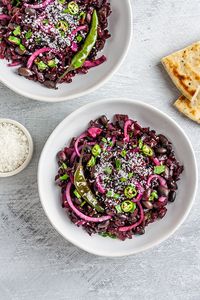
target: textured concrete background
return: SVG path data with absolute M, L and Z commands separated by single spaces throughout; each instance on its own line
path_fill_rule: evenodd
M 64 103 L 52 104 L 35 102 L 17 95 L 0 84 L 0 116 L 13 118 L 19 121 L 29 129 L 34 139 L 35 149 L 33 160 L 27 169 L 15 177 L 0 180 L 0 300 L 18 300 L 37 299 L 41 300 L 110 299 L 160 300 L 164 299 L 177 300 L 200 300 L 200 221 L 199 196 L 188 218 L 179 230 L 171 238 L 152 250 L 128 258 L 110 259 L 93 256 L 84 252 L 67 242 L 52 228 L 42 210 L 38 196 L 36 178 L 37 167 L 39 156 L 46 139 L 58 123 L 72 111 L 82 105 L 97 99 L 122 95 L 129 98 L 140 99 L 166 112 L 180 124 L 191 140 L 195 150 L 199 166 L 200 166 L 200 150 L 199 127 L 177 113 L 171 105 L 178 95 L 178 93 L 162 69 L 159 62 L 161 57 L 190 44 L 190 43 L 200 39 L 200 0 L 166 0 L 135 0 L 132 5 L 134 16 L 134 39 L 128 57 L 119 71 L 104 87 L 88 96 Z

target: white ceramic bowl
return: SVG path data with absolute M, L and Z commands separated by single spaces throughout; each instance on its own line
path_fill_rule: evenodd
M 132 20 L 131 5 L 129 0 L 110 0 L 112 9 L 113 12 L 109 18 L 109 30 L 112 36 L 109 40 L 108 38 L 105 48 L 98 54 L 99 56 L 103 54 L 107 57 L 107 61 L 103 64 L 90 70 L 87 75 L 79 75 L 74 78 L 72 84 L 60 84 L 58 90 L 48 89 L 40 84 L 26 79 L 16 74 L 16 68 L 6 66 L 8 62 L 4 60 L 0 60 L 0 81 L 14 91 L 26 97 L 42 101 L 55 102 L 67 100 L 82 96 L 97 89 L 107 81 L 119 67 L 123 61 L 127 53 L 130 44 L 132 32 Z
M 178 124 L 164 113 L 153 107 L 144 103 L 131 100 L 121 99 L 111 99 L 93 103 L 82 107 L 71 114 L 58 125 L 49 138 L 41 154 L 38 171 L 38 185 L 41 202 L 47 216 L 54 227 L 62 236 L 77 246 L 93 254 L 112 257 L 130 255 L 147 249 L 152 247 L 168 238 L 177 229 L 187 216 L 192 206 L 197 188 L 197 170 L 195 158 L 193 150 L 189 140 Z M 119 240 L 115 240 L 108 238 L 103 238 L 98 235 L 89 236 L 84 230 L 75 226 L 69 219 L 60 203 L 60 189 L 55 186 L 54 179 L 57 171 L 56 154 L 72 137 L 79 135 L 86 129 L 89 121 L 98 117 L 105 113 L 110 119 L 116 113 L 128 114 L 131 118 L 136 120 L 143 126 L 150 127 L 160 133 L 165 134 L 173 144 L 177 158 L 183 164 L 185 169 L 180 182 L 176 201 L 168 205 L 168 212 L 164 218 L 148 226 L 145 234 L 123 242 Z
M 14 125 L 20 129 L 25 135 L 27 138 L 29 147 L 29 151 L 25 161 L 24 160 L 23 164 L 16 169 L 12 171 L 3 173 L 0 173 L 0 177 L 8 177 L 13 176 L 19 173 L 27 167 L 31 160 L 33 153 L 33 143 L 32 138 L 28 130 L 20 123 L 16 121 L 11 119 L 1 118 L 0 119 L 0 123 L 9 123 Z

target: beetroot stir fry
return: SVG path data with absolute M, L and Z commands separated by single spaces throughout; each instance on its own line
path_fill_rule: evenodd
M 78 0 L 74 1 L 64 0 L 43 0 L 39 1 L 31 0 L 0 0 L 0 58 L 8 60 L 9 62 L 8 66 L 19 66 L 17 70 L 18 74 L 30 80 L 37 81 L 49 88 L 57 88 L 57 83 L 71 83 L 73 77 L 77 74 L 86 74 L 90 68 L 95 67 L 105 62 L 106 58 L 104 55 L 97 57 L 99 52 L 103 49 L 107 39 L 111 36 L 108 31 L 108 18 L 111 13 L 110 4 L 108 0 Z
M 162 134 L 157 135 L 155 131 L 148 128 L 143 128 L 135 121 L 131 119 L 126 115 L 116 114 L 112 123 L 109 121 L 106 116 L 102 116 L 96 120 L 90 122 L 88 129 L 78 137 L 72 139 L 70 145 L 59 152 L 57 156 L 59 168 L 58 173 L 55 178 L 57 184 L 61 187 L 62 201 L 62 205 L 66 210 L 72 222 L 78 226 L 82 226 L 89 234 L 97 233 L 105 237 L 117 238 L 121 240 L 130 239 L 134 235 L 140 235 L 145 233 L 145 228 L 148 224 L 164 217 L 167 211 L 167 203 L 175 201 L 176 195 L 177 185 L 180 175 L 183 171 L 183 166 L 177 161 L 170 141 Z

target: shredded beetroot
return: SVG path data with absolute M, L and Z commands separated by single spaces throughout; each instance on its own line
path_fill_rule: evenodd
M 79 150 L 78 145 L 81 139 L 84 139 L 87 135 L 88 134 L 84 133 L 82 134 L 77 138 L 74 146 L 75 150 L 75 151 L 78 157 L 79 156 L 80 157 L 81 156 Z

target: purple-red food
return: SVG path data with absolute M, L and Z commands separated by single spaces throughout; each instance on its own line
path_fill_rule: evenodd
M 103 55 L 97 58 L 98 53 L 104 48 L 106 41 L 110 36 L 108 29 L 108 18 L 111 13 L 111 9 L 109 0 L 77 0 L 73 1 L 67 0 L 47 0 L 43 1 L 27 0 L 0 0 L 0 6 L 1 10 L 0 17 L 0 59 L 5 59 L 9 61 L 8 67 L 14 67 L 19 65 L 18 70 L 18 74 L 30 80 L 37 81 L 49 88 L 57 88 L 57 83 L 70 83 L 76 74 L 86 74 L 89 69 L 97 66 L 105 62 L 107 58 Z
M 163 134 L 158 134 L 149 128 L 144 128 L 126 115 L 115 114 L 113 122 L 109 121 L 106 116 L 102 116 L 95 120 L 90 122 L 88 129 L 78 137 L 73 138 L 69 146 L 61 150 L 57 155 L 59 168 L 58 173 L 55 178 L 56 182 L 61 188 L 62 204 L 73 223 L 84 228 L 90 234 L 97 233 L 105 237 L 117 238 L 123 240 L 130 238 L 134 235 L 140 235 L 145 233 L 145 228 L 148 224 L 164 217 L 167 211 L 167 206 L 169 202 L 174 202 L 176 198 L 177 182 L 183 170 L 183 167 L 177 160 L 170 141 Z

